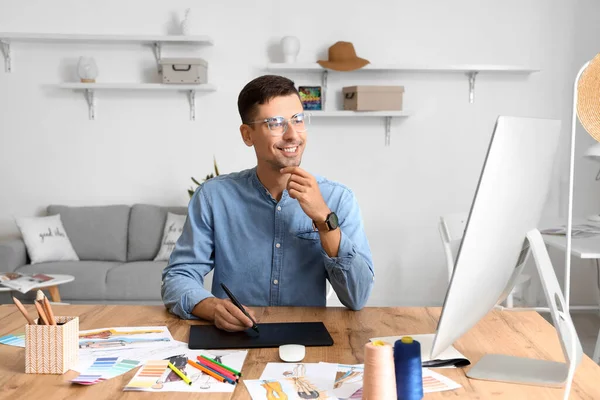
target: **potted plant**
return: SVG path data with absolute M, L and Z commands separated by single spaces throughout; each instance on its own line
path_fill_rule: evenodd
M 213 159 L 214 171 L 214 175 L 213 173 L 206 175 L 202 182 L 205 182 L 210 179 L 220 175 L 219 172 L 215 157 Z M 195 189 L 191 186 L 188 190 L 188 194 L 190 198 L 192 197 L 195 192 L 197 188 Z M 201 183 L 197 181 L 194 177 L 191 177 L 191 180 L 198 186 L 202 185 L 201 184 Z

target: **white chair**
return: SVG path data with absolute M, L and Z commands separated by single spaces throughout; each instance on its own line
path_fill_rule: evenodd
M 448 273 L 448 282 L 450 282 L 453 273 L 458 252 L 465 230 L 468 216 L 468 213 L 453 213 L 441 217 L 438 226 L 443 245 L 446 258 L 446 262 Z M 522 285 L 530 281 L 531 277 L 526 274 L 521 274 L 516 281 L 516 286 Z M 506 302 L 506 308 L 514 308 L 514 289 L 507 297 Z M 526 258 L 522 261 L 525 262 Z

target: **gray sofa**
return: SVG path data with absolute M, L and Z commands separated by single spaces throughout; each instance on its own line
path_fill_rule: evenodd
M 163 207 L 145 204 L 121 205 L 78 207 L 55 205 L 47 207 L 47 215 L 60 214 L 65 229 L 80 261 L 47 262 L 30 265 L 28 259 L 25 245 L 22 239 L 0 242 L 0 272 L 12 272 L 58 274 L 67 274 L 75 277 L 75 281 L 58 286 L 63 302 L 76 303 L 122 303 L 162 304 L 160 291 L 162 271 L 166 265 L 166 261 L 153 261 L 160 248 L 167 212 L 183 215 L 187 214 L 187 207 Z M 11 301 L 7 293 L 1 293 L 0 302 Z

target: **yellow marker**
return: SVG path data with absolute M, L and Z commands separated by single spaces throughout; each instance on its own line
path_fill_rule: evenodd
M 192 381 L 184 374 L 170 362 L 168 364 L 169 368 L 177 374 L 183 381 L 189 385 L 193 384 L 192 383 Z

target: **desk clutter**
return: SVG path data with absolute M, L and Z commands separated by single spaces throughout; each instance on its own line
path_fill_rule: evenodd
M 0 337 L 0 344 L 25 348 L 25 373 L 62 374 L 70 370 L 79 373 L 68 381 L 73 385 L 96 385 L 134 370 L 136 374 L 123 386 L 122 391 L 154 392 L 232 393 L 241 381 L 253 400 L 286 399 L 394 399 L 411 400 L 422 399 L 424 394 L 461 388 L 459 384 L 423 366 L 427 362 L 436 361 L 423 357 L 430 345 L 432 335 L 392 336 L 371 339 L 364 346 L 364 364 L 351 365 L 325 362 L 308 363 L 298 360 L 291 362 L 267 362 L 259 379 L 249 379 L 241 374 L 249 349 L 192 349 L 188 343 L 175 340 L 166 326 L 110 327 L 79 331 L 79 317 L 56 316 L 40 291 L 35 306 L 40 318 L 33 319 L 22 304 L 15 298 L 15 303 L 27 321 L 24 334 L 16 333 Z M 441 356 L 468 362 L 462 354 L 451 348 Z M 445 363 L 442 367 L 454 367 Z

